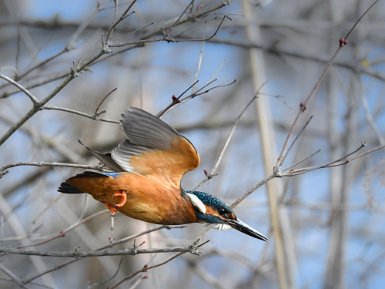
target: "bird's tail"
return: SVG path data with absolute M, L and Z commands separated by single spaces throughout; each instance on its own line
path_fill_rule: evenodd
M 103 174 L 89 171 L 86 171 L 82 173 L 72 177 L 68 179 L 59 186 L 58 191 L 62 193 L 72 194 L 76 194 L 85 193 L 88 191 L 84 190 L 87 186 L 83 186 L 82 184 L 86 185 L 90 180 L 91 179 L 100 178 L 104 178 L 109 177 Z

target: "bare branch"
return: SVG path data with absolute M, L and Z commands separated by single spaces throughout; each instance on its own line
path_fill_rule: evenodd
M 100 115 L 104 113 L 104 111 L 92 114 L 88 114 L 77 110 L 61 107 L 53 106 L 48 106 L 46 105 L 42 107 L 41 106 L 40 110 L 53 110 L 65 112 L 77 115 L 88 118 L 92 120 L 94 120 L 102 122 L 117 124 L 119 124 L 119 121 L 101 118 L 99 118 Z
M 21 288 L 27 289 L 30 287 L 28 287 L 23 283 L 19 277 L 18 277 L 12 272 L 2 264 L 0 262 L 0 271 L 1 271 L 5 274 L 9 276 L 12 280 L 14 282 Z
M 163 225 L 161 226 L 146 230 L 142 232 L 137 233 L 130 236 L 125 237 L 118 240 L 115 240 L 113 241 L 109 244 L 100 248 L 97 249 L 100 250 L 101 250 L 113 247 L 114 246 L 123 243 L 133 240 L 141 236 L 157 231 L 164 229 L 169 229 L 167 230 L 181 228 L 185 228 L 185 226 L 183 225 L 177 226 L 173 226 Z
M 159 263 L 151 266 L 145 265 L 142 269 L 130 274 L 120 281 L 113 285 L 110 289 L 116 288 L 123 283 L 128 280 L 140 273 L 144 272 L 148 272 L 147 271 L 164 265 L 168 263 L 174 259 L 186 253 L 187 252 L 181 252 L 176 254 L 162 262 Z M 192 246 L 194 246 L 195 250 L 200 247 L 206 244 L 208 241 L 198 244 L 199 240 L 192 243 Z
M 186 247 L 162 248 L 140 249 L 136 248 L 129 248 L 120 250 L 116 249 L 93 250 L 91 251 L 80 251 L 77 249 L 71 252 L 53 251 L 41 251 L 12 248 L 0 247 L 0 255 L 28 255 L 32 256 L 53 257 L 59 257 L 82 258 L 91 257 L 114 256 L 135 255 L 142 254 L 165 253 L 171 253 L 176 252 L 197 254 L 197 249 L 205 243 Z
M 7 81 L 12 84 L 18 88 L 23 92 L 29 97 L 33 104 L 33 105 L 37 105 L 39 104 L 39 100 L 31 93 L 25 88 L 22 85 L 8 77 L 2 74 L 0 74 L 0 78 L 1 78 Z
M 108 212 L 108 210 L 103 210 L 105 211 L 99 211 L 83 219 L 56 233 L 47 237 L 43 237 L 40 241 L 35 243 L 26 245 L 18 246 L 17 249 L 40 246 L 56 239 L 65 237 L 67 233 L 79 226 L 86 223 L 88 221 L 100 215 L 104 214 Z
M 240 204 L 241 202 L 258 189 L 262 186 L 264 185 L 272 179 L 278 176 L 274 174 L 269 175 L 271 176 L 266 177 L 262 180 L 260 181 L 245 192 L 242 196 L 238 198 L 232 203 L 230 207 L 233 208 L 234 208 Z
M 0 168 L 0 178 L 4 176 L 8 171 L 11 168 L 22 166 L 26 166 L 45 167 L 45 166 L 52 167 L 64 167 L 77 168 L 88 169 L 99 170 L 98 167 L 86 165 L 77 164 L 69 163 L 48 162 L 46 162 L 40 161 L 42 162 L 21 162 L 10 164 L 7 165 Z
M 243 115 L 246 111 L 249 106 L 256 100 L 260 90 L 264 86 L 261 86 L 257 93 L 246 105 L 240 113 L 234 122 L 230 132 L 222 148 L 215 164 L 211 171 L 209 172 L 205 170 L 206 179 L 202 180 L 195 188 L 195 190 L 201 186 L 203 184 L 209 180 L 216 175 L 217 175 L 217 170 L 223 158 L 224 154 L 228 147 L 235 131 Z
M 114 93 L 117 89 L 118 88 L 115 88 L 113 89 L 105 95 L 99 103 L 95 110 L 94 114 L 95 118 L 99 117 L 102 114 L 106 112 L 104 111 L 99 112 L 99 110 L 101 106 L 108 97 Z
M 300 117 L 306 110 L 309 102 L 314 96 L 317 92 L 322 82 L 333 63 L 340 51 L 347 43 L 349 37 L 358 24 L 360 23 L 362 19 L 369 11 L 379 0 L 375 0 L 368 8 L 368 9 L 364 11 L 361 15 L 356 21 L 348 32 L 343 39 L 343 41 L 340 40 L 339 45 L 326 65 L 321 73 L 319 78 L 305 99 L 300 103 L 298 112 L 294 119 L 291 127 L 290 128 L 279 155 L 274 169 L 279 170 L 287 155 L 287 151 L 289 140 L 291 137 L 295 128 Z
M 291 168 L 279 174 L 280 177 L 284 177 L 297 175 L 324 168 L 329 168 L 338 166 L 345 165 L 351 162 L 351 159 L 348 158 L 354 154 L 355 154 L 366 146 L 366 144 L 362 143 L 359 147 L 354 150 L 346 155 L 342 157 L 327 163 L 320 165 L 295 169 Z
M 134 11 L 130 13 L 129 13 L 131 9 L 136 2 L 136 0 L 133 0 L 127 8 L 118 19 L 118 9 L 119 5 L 118 4 L 118 0 L 115 0 L 114 3 L 115 7 L 115 11 L 113 23 L 112 24 L 107 32 L 106 36 L 105 45 L 109 47 L 111 47 L 109 43 L 109 40 L 111 35 L 113 31 L 119 24 L 120 23 L 130 15 L 136 12 Z
M 208 88 L 207 87 L 216 81 L 218 80 L 216 79 L 210 81 L 196 91 L 184 97 L 182 97 L 186 92 L 188 90 L 193 87 L 193 86 L 199 82 L 199 80 L 195 81 L 192 85 L 181 94 L 177 97 L 173 95 L 172 100 L 170 104 L 156 115 L 157 117 L 161 117 L 164 113 L 171 109 L 175 106 L 196 97 L 207 93 L 218 88 L 229 86 L 235 83 L 236 81 L 237 80 L 233 80 L 232 82 L 226 84 L 220 85 L 215 86 Z
M 138 233 L 112 242 L 109 244 L 105 246 L 103 246 L 93 251 L 105 250 L 110 248 L 118 244 L 132 240 L 138 237 L 164 228 L 168 229 L 175 228 L 181 228 L 182 226 L 161 226 L 156 228 L 147 230 L 143 232 Z M 71 264 L 81 260 L 81 258 L 75 258 L 77 259 L 73 259 L 69 260 L 43 272 L 37 274 L 24 281 L 25 284 L 29 283 L 36 279 L 41 277 L 52 272 L 60 269 Z M 196 241 L 192 243 L 192 245 L 197 244 L 198 244 L 200 240 L 196 240 Z M 202 243 L 202 247 L 203 245 L 208 242 L 206 242 Z M 188 251 L 183 252 L 187 254 Z M 192 254 L 196 253 L 198 252 L 192 252 L 194 253 Z

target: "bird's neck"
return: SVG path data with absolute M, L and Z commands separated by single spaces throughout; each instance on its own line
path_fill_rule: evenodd
M 168 200 L 170 201 L 167 209 L 163 210 L 165 223 L 171 225 L 186 224 L 191 223 L 198 222 L 195 209 L 190 200 L 187 196 L 184 190 L 182 189 L 180 195 L 179 193 L 177 199 Z

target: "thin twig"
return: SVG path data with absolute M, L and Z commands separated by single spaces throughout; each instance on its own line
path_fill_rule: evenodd
M 142 249 L 138 249 L 137 247 L 118 250 L 116 249 L 93 250 L 91 251 L 80 251 L 76 249 L 73 251 L 41 251 L 20 249 L 14 248 L 0 247 L 0 255 L 27 255 L 31 256 L 52 257 L 61 257 L 82 258 L 91 257 L 114 256 L 135 255 L 144 254 L 163 253 L 167 253 L 178 252 L 185 253 L 189 252 L 196 255 L 196 249 L 200 246 L 194 247 L 188 246 L 186 247 L 160 248 Z
M 256 100 L 260 90 L 261 88 L 262 90 L 263 84 L 255 96 L 250 100 L 242 110 L 233 123 L 233 125 L 227 138 L 222 148 L 215 164 L 211 171 L 209 172 L 205 170 L 205 172 L 206 178 L 201 181 L 194 189 L 195 190 L 201 186 L 203 184 L 209 180 L 216 175 L 217 175 L 217 171 L 220 164 L 223 158 L 224 154 L 228 147 L 235 131 L 238 126 L 239 122 L 249 106 Z
M 234 79 L 234 80 L 230 82 L 225 84 L 221 84 L 216 86 L 214 86 L 205 90 L 202 90 L 206 87 L 205 86 L 199 89 L 190 95 L 183 98 L 181 101 L 182 102 L 190 98 L 195 98 L 196 96 L 200 96 L 200 95 L 208 93 L 210 91 L 215 89 L 224 87 L 232 85 L 236 83 L 236 79 Z M 213 80 L 208 83 L 212 83 L 216 81 L 216 79 Z
M 8 170 L 11 168 L 22 166 L 27 166 L 46 167 L 44 166 L 53 167 L 64 167 L 77 168 L 88 169 L 99 170 L 98 167 L 93 166 L 85 165 L 70 163 L 49 162 L 40 161 L 42 162 L 20 162 L 9 164 L 0 168 L 0 178 L 6 174 L 7 174 Z
M 304 131 L 309 124 L 312 119 L 313 119 L 313 115 L 312 114 L 300 130 L 297 135 L 296 135 L 291 143 L 288 148 L 284 156 L 284 158 L 285 160 L 288 154 L 289 154 L 291 150 L 294 146 L 297 141 Z
M 308 156 L 294 164 L 287 168 L 282 171 L 287 171 L 292 169 L 298 166 L 298 165 L 303 163 L 309 159 L 313 157 L 320 152 L 321 152 L 321 149 L 318 149 L 318 150 L 314 152 Z
M 124 260 L 125 259 L 123 255 L 120 259 L 119 263 L 113 275 L 108 277 L 107 279 L 102 281 L 101 283 L 100 281 L 99 288 L 103 288 L 105 284 L 106 284 L 110 281 L 114 279 L 118 274 L 120 270 Z
M 106 53 L 102 51 L 96 55 L 90 59 L 90 60 L 80 67 L 74 67 L 64 80 L 50 93 L 41 101 L 33 107 L 15 124 L 10 128 L 8 130 L 0 139 L 0 146 L 11 136 L 26 122 L 43 106 L 61 91 L 65 87 L 82 71 L 86 68 L 98 58 Z
M 216 163 L 213 168 L 210 172 L 208 177 L 212 176 L 212 175 L 216 174 L 218 168 L 223 158 L 224 154 L 227 149 L 231 139 L 238 125 L 240 120 L 250 105 L 256 100 L 260 90 L 263 86 L 263 84 L 259 90 L 258 89 L 257 95 L 254 96 L 246 105 L 236 119 L 230 132 L 224 144 Z
M 134 13 L 136 12 L 134 11 L 130 13 L 129 12 L 133 6 L 136 2 L 136 0 L 133 0 L 130 4 L 122 14 L 119 19 L 117 19 L 118 11 L 118 1 L 116 0 L 114 0 L 115 10 L 114 19 L 112 24 L 107 32 L 106 37 L 105 44 L 109 47 L 113 47 L 108 43 L 111 35 L 116 26 L 130 15 Z
M 54 74 L 56 73 L 51 73 L 50 75 L 44 76 L 44 78 L 43 79 L 39 78 L 35 81 L 34 82 L 30 81 L 32 83 L 27 85 L 26 84 L 26 89 L 30 90 L 31 89 L 50 83 L 57 81 L 66 77 L 67 75 L 68 77 L 68 72 L 63 72 L 65 73 L 60 73 Z M 16 90 L 11 90 L 3 93 L 0 95 L 0 99 L 5 98 L 6 98 L 19 92 L 20 90 L 18 89 L 14 89 Z
M 30 92 L 24 87 L 16 81 L 2 74 L 0 74 L 0 78 L 1 78 L 7 81 L 12 84 L 18 88 L 23 92 L 29 97 L 33 104 L 33 105 L 37 105 L 39 104 L 39 100 Z
M 143 235 L 144 235 L 157 231 L 164 229 L 168 229 L 185 228 L 185 226 L 184 225 L 178 226 L 173 226 L 164 225 L 150 229 L 122 238 L 118 240 L 115 240 L 109 244 L 105 246 L 99 248 L 96 250 L 102 250 L 113 247 L 113 246 L 126 242 L 133 240 Z
M 295 128 L 300 117 L 306 110 L 309 102 L 317 92 L 322 82 L 337 56 L 342 48 L 348 43 L 348 39 L 351 34 L 356 27 L 361 21 L 362 19 L 379 0 L 375 0 L 361 15 L 355 22 L 348 32 L 345 37 L 340 39 L 339 45 L 326 65 L 323 70 L 319 78 L 303 102 L 300 103 L 298 112 L 295 117 L 291 126 L 284 142 L 280 153 L 277 159 L 276 164 L 274 169 L 278 171 L 287 156 L 287 152 L 289 140 L 291 137 Z
M 241 196 L 234 201 L 230 206 L 231 208 L 235 208 L 237 206 L 245 199 L 251 194 L 262 186 L 264 185 L 274 178 L 278 176 L 274 173 L 266 177 L 253 186 L 249 189 Z
M 118 17 L 118 10 L 119 6 L 118 4 L 118 0 L 113 0 L 114 4 L 114 17 L 111 25 L 110 25 L 108 30 L 106 34 L 106 38 L 105 43 L 108 43 L 108 39 L 110 38 L 112 32 L 118 23 L 117 21 Z
M 133 273 L 128 275 L 118 282 L 109 288 L 112 289 L 116 288 L 120 285 L 126 281 L 130 279 L 138 274 L 143 272 L 144 273 L 150 270 L 164 265 L 168 263 L 174 259 L 188 252 L 180 252 L 176 254 L 167 259 L 166 260 L 154 265 L 150 266 L 145 265 L 143 268 Z M 196 249 L 195 250 L 204 245 L 209 241 L 207 241 L 200 244 L 197 244 L 197 242 L 191 243 L 193 244 L 189 246 Z
M 180 95 L 178 97 L 174 96 L 173 95 L 171 103 L 162 110 L 155 116 L 160 117 L 164 114 L 164 113 L 171 109 L 178 104 L 184 103 L 190 99 L 194 98 L 201 95 L 206 94 L 211 91 L 215 89 L 224 87 L 229 86 L 235 83 L 236 81 L 237 80 L 233 80 L 232 82 L 207 88 L 210 85 L 216 81 L 218 80 L 216 79 L 210 81 L 204 85 L 196 91 L 184 97 L 182 97 L 185 93 L 188 90 L 192 87 L 197 83 L 198 83 L 198 80 L 196 81 L 187 89 Z
M 95 119 L 101 115 L 101 114 L 105 113 L 105 111 L 99 112 L 99 110 L 101 106 L 108 97 L 114 93 L 117 89 L 118 88 L 115 88 L 113 89 L 105 95 L 99 103 L 95 110 L 94 115 Z
M 351 161 L 352 161 L 367 155 L 378 151 L 383 150 L 385 149 L 385 145 L 380 145 L 376 147 L 360 154 L 352 158 L 351 157 Z
M 187 6 L 185 8 L 178 18 L 177 18 L 175 22 L 170 28 L 170 29 L 177 25 L 179 21 L 182 17 L 182 16 L 186 14 L 187 16 L 187 12 L 190 7 L 192 7 L 193 4 L 195 0 L 191 0 Z
M 2 264 L 0 262 L 0 271 L 1 271 L 5 274 L 9 276 L 12 280 L 14 282 L 21 288 L 27 289 L 30 288 L 26 286 L 19 277 L 18 277 L 12 272 Z
M 100 113 L 96 115 L 94 114 L 87 114 L 87 113 L 72 109 L 62 107 L 52 106 L 48 106 L 46 105 L 42 107 L 41 106 L 40 110 L 51 110 L 60 111 L 77 115 L 91 119 L 97 121 L 104 122 L 108 123 L 119 124 L 119 121 L 108 119 L 103 118 L 99 118 Z
M 332 161 L 326 163 L 321 165 L 306 167 L 295 169 L 291 168 L 279 174 L 280 177 L 285 177 L 303 174 L 312 171 L 320 169 L 335 167 L 343 165 L 350 163 L 352 159 L 349 159 L 349 157 L 355 154 L 366 146 L 364 142 L 361 145 L 351 152 L 342 157 Z
M 23 246 L 18 246 L 17 249 L 27 248 L 30 247 L 34 247 L 45 244 L 56 239 L 65 237 L 67 233 L 79 226 L 86 223 L 88 221 L 100 215 L 104 214 L 108 212 L 108 210 L 103 210 L 105 211 L 99 211 L 83 219 L 76 222 L 68 227 L 54 234 L 44 238 L 40 241 L 32 244 L 22 245 Z
M 56 53 L 51 56 L 40 62 L 34 66 L 30 68 L 23 73 L 17 76 L 17 78 L 18 80 L 23 78 L 35 70 L 41 68 L 53 60 L 57 58 L 65 53 L 70 51 L 71 49 L 71 47 L 67 46 L 60 51 Z
M 121 43 L 110 43 L 108 46 L 112 48 L 118 48 L 130 46 L 135 45 L 142 45 L 150 43 L 161 42 L 163 41 L 175 43 L 182 42 L 203 42 L 212 40 L 218 33 L 220 29 L 223 24 L 225 19 L 230 19 L 229 17 L 225 16 L 223 16 L 220 22 L 213 33 L 207 37 L 199 38 L 193 38 L 189 37 L 181 38 L 183 37 L 177 38 L 171 38 L 170 36 L 166 35 L 162 37 L 154 38 L 150 39 L 146 38 L 143 38 L 139 40 Z M 163 31 L 167 31 L 171 29 L 171 27 L 164 29 L 163 30 Z
M 220 29 L 223 24 L 225 19 L 227 19 L 232 20 L 227 16 L 223 16 L 219 24 L 216 28 L 215 30 L 210 36 L 202 38 L 193 38 L 189 37 L 185 38 L 180 37 L 178 38 L 170 38 L 170 37 L 166 35 L 162 40 L 164 40 L 168 42 L 178 43 L 179 42 L 205 42 L 209 41 L 215 37 L 218 33 Z
M 181 102 L 180 99 L 183 95 L 195 85 L 200 81 L 198 80 L 196 80 L 196 81 L 181 93 L 180 95 L 172 97 L 172 101 L 171 102 L 166 108 L 159 112 L 156 116 L 159 118 L 168 110 L 173 106 Z
M 82 259 L 83 258 L 78 258 L 70 260 L 69 260 L 51 268 L 43 272 L 37 274 L 33 276 L 28 279 L 24 280 L 25 285 L 26 284 L 49 273 L 53 272 L 62 268 L 78 261 Z M 111 247 L 116 245 L 127 241 L 137 237 L 151 232 L 159 230 L 164 228 L 169 229 L 169 226 L 162 226 L 157 228 L 148 230 L 125 238 L 123 238 L 112 243 L 106 246 L 101 247 L 95 250 L 96 251 L 100 250 L 104 250 Z M 197 243 L 200 240 L 196 240 Z M 194 244 L 198 244 L 196 243 L 191 243 Z M 177 227 L 179 226 L 174 226 Z
M 302 51 L 294 50 L 288 50 L 284 48 L 280 47 L 273 46 L 273 47 L 260 44 L 243 40 L 231 39 L 221 39 L 215 38 L 210 41 L 210 44 L 228 45 L 245 49 L 258 49 L 264 51 L 264 53 L 270 54 L 276 56 L 285 56 L 294 58 L 298 59 L 311 61 L 322 64 L 327 64 L 330 58 L 323 57 L 318 54 L 314 55 L 306 54 Z M 385 81 L 385 75 L 375 71 L 369 70 L 364 67 L 358 67 L 350 62 L 344 61 L 334 61 L 333 66 L 342 68 L 365 75 L 370 76 L 381 81 Z
M 1 145 L 26 122 L 42 107 L 61 91 L 65 87 L 76 77 L 78 76 L 78 74 L 86 69 L 97 60 L 104 55 L 110 53 L 104 46 L 103 49 L 96 54 L 83 64 L 79 66 L 74 66 L 63 81 L 47 96 L 42 100 L 36 104 L 15 124 L 10 128 L 8 130 L 0 139 L 0 145 Z

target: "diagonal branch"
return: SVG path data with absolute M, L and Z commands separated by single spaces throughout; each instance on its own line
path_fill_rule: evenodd
M 330 68 L 333 64 L 337 56 L 343 47 L 344 47 L 348 44 L 348 40 L 351 34 L 364 17 L 380 0 L 375 0 L 360 16 L 355 22 L 344 37 L 339 40 L 339 44 L 337 48 L 328 62 L 322 71 L 320 76 L 305 99 L 300 103 L 298 112 L 295 117 L 291 126 L 284 142 L 280 153 L 276 161 L 275 170 L 279 170 L 282 164 L 285 160 L 287 156 L 287 152 L 290 139 L 297 124 L 301 116 L 307 109 L 309 103 L 311 99 L 315 96 L 318 91 L 321 84 Z

